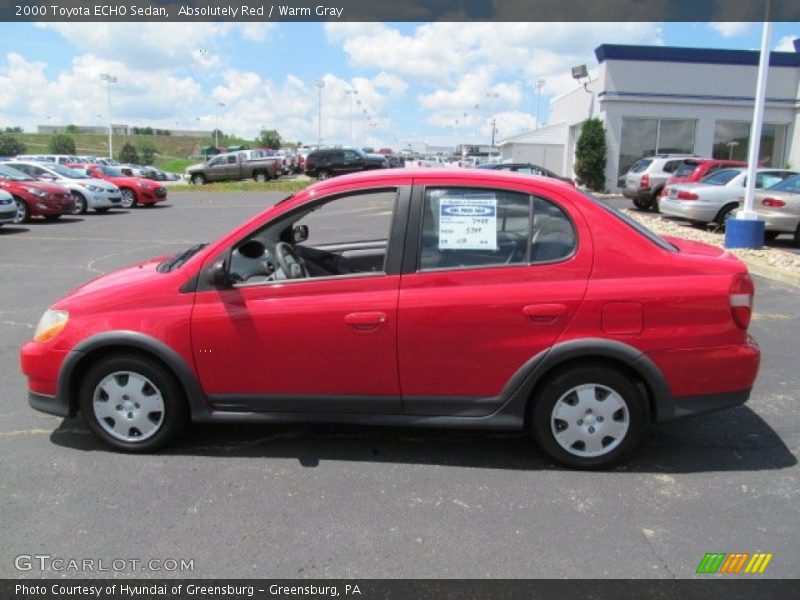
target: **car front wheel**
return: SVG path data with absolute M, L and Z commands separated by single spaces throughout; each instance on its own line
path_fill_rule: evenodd
M 121 206 L 124 208 L 135 208 L 137 205 L 137 201 L 135 195 L 133 191 L 129 189 L 121 189 Z
M 323 169 L 318 172 L 318 176 L 317 176 L 320 181 L 329 179 L 331 176 L 330 172 L 327 170 Z
M 75 207 L 73 214 L 79 215 L 86 214 L 88 206 L 87 201 L 83 195 L 77 192 L 73 192 L 72 197 L 74 201 Z
M 14 198 L 17 210 L 16 216 L 13 221 L 14 224 L 25 223 L 30 220 L 30 211 L 25 201 L 19 198 Z
M 641 393 L 630 379 L 616 370 L 594 366 L 581 366 L 562 371 L 548 380 L 535 401 L 531 422 L 532 432 L 538 444 L 555 462 L 571 468 L 588 469 L 605 468 L 621 461 L 638 443 L 647 422 L 647 409 Z
M 147 452 L 163 447 L 179 435 L 188 420 L 188 409 L 181 389 L 173 375 L 157 363 L 145 357 L 134 355 L 117 355 L 100 360 L 90 367 L 80 385 L 79 398 L 81 411 L 88 425 L 96 435 L 115 448 L 130 452 Z

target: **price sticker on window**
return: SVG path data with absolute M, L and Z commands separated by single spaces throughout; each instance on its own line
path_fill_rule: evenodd
M 439 242 L 438 246 L 440 250 L 473 250 L 478 249 L 497 250 L 497 198 L 458 199 L 454 198 L 442 198 L 440 202 L 439 229 Z

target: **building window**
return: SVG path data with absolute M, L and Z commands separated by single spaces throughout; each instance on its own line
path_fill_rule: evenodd
M 619 175 L 626 173 L 631 166 L 640 158 L 657 154 L 692 154 L 694 150 L 696 119 L 668 119 L 624 117 L 622 123 L 621 140 L 619 160 Z
M 715 125 L 715 131 L 713 151 L 713 158 L 747 161 L 750 130 L 751 126 L 750 122 L 734 121 L 717 121 Z M 762 130 L 759 153 L 759 162 L 765 166 L 779 168 L 784 166 L 784 159 L 785 141 L 787 129 L 786 125 L 764 123 Z

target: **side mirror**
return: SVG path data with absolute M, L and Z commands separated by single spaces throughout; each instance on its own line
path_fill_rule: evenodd
M 307 225 L 297 225 L 293 228 L 292 235 L 293 243 L 296 244 L 303 242 L 307 240 L 309 236 L 309 229 Z
M 228 289 L 232 287 L 233 283 L 228 273 L 225 262 L 224 260 L 220 260 L 213 265 L 209 273 L 209 279 L 211 284 L 215 287 L 221 289 Z

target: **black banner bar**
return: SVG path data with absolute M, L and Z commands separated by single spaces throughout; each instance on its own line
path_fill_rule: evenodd
M 687 580 L 360 580 L 215 580 L 210 579 L 178 580 L 89 579 L 85 580 L 0 580 L 0 597 L 4 600 L 159 600 L 263 600 L 301 598 L 342 598 L 364 600 L 390 599 L 439 600 L 477 600 L 481 599 L 504 600 L 589 600 L 637 600 L 658 599 L 703 600 L 782 600 L 797 597 L 797 580 L 756 579 L 752 576 L 724 579 L 711 576 L 707 579 Z
M 557 22 L 632 22 L 655 21 L 704 22 L 743 21 L 800 21 L 800 2 L 796 0 L 655 0 L 330 0 L 279 2 L 255 2 L 251 0 L 186 0 L 182 2 L 171 0 L 113 0 L 105 2 L 90 2 L 79 0 L 0 0 L 0 21 L 121 22 L 150 21 L 223 21 L 235 22 L 258 21 L 292 22 L 307 21 L 383 21 L 406 22 L 455 21 Z M 770 10 L 769 18 L 765 19 L 767 5 Z

